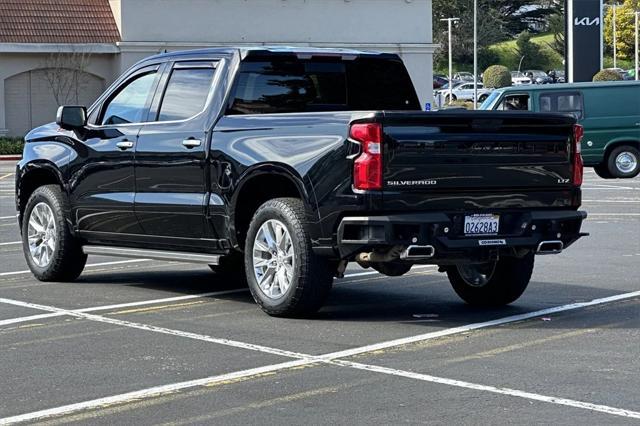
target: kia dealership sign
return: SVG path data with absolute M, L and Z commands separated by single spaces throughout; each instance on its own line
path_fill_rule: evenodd
M 567 82 L 591 81 L 593 77 L 602 67 L 602 59 L 603 9 L 602 0 L 566 0 L 567 25 L 565 41 L 566 45 L 566 64 Z

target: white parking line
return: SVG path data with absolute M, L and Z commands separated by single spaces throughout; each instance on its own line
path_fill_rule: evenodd
M 640 297 L 640 291 L 636 291 L 593 300 L 588 302 L 570 304 L 503 318 L 406 338 L 316 356 L 223 339 L 216 338 L 125 321 L 116 320 L 96 315 L 82 314 L 53 307 L 8 299 L 0 299 L 0 303 L 6 303 L 20 306 L 66 313 L 75 316 L 91 320 L 156 332 L 209 341 L 214 343 L 278 355 L 299 358 L 298 360 L 189 381 L 170 384 L 82 402 L 0 419 L 0 425 L 29 421 L 40 420 L 51 417 L 65 415 L 84 410 L 97 409 L 108 405 L 117 404 L 153 397 L 169 392 L 173 392 L 239 378 L 301 366 L 319 363 L 324 363 L 448 385 L 512 396 L 554 404 L 567 406 L 619 416 L 634 418 L 640 418 L 640 412 L 568 399 L 542 395 L 519 390 L 489 386 L 382 367 L 339 360 L 339 359 L 380 349 L 428 340 L 435 338 L 551 314 L 633 298 Z
M 150 261 L 150 259 L 130 259 L 132 260 L 115 261 L 109 262 L 104 262 L 84 265 L 86 267 L 107 266 L 114 265 Z M 21 270 L 23 271 L 18 271 L 6 272 L 0 273 L 0 277 L 31 273 L 31 270 Z
M 15 215 L 11 216 L 6 216 L 0 217 L 0 220 L 17 219 L 17 216 Z
M 22 244 L 22 242 L 20 241 L 16 241 L 12 242 L 8 242 L 0 243 L 0 246 L 17 245 Z
M 500 388 L 457 380 L 444 378 L 401 370 L 378 366 L 358 363 L 347 361 L 334 361 L 335 364 L 351 368 L 407 378 L 475 390 L 488 392 L 522 398 L 532 400 L 594 411 L 612 415 L 640 419 L 640 412 L 636 412 L 629 410 L 574 400 L 543 395 L 507 388 Z
M 230 294 L 249 292 L 248 288 L 201 293 L 157 299 L 152 299 L 134 302 L 128 302 L 119 304 L 98 306 L 86 308 L 70 310 L 70 312 L 81 313 L 97 312 L 106 310 L 149 305 L 189 300 L 199 298 L 212 297 Z M 34 315 L 22 317 L 0 320 L 0 326 L 3 326 L 43 319 L 69 315 L 64 312 L 53 312 L 51 313 Z M 345 275 L 345 278 L 380 274 L 376 271 L 365 272 L 349 274 Z M 428 268 L 435 268 L 435 265 L 417 265 L 413 267 L 417 269 Z M 342 283 L 346 284 L 350 281 L 343 281 Z
M 116 309 L 165 303 L 188 300 L 192 299 L 210 297 L 247 292 L 249 290 L 245 288 L 241 289 L 237 289 L 203 293 L 157 299 L 145 300 L 142 301 L 100 306 L 71 310 L 71 312 L 80 313 L 85 313 Z M 43 314 L 0 320 L 0 326 L 8 325 L 36 320 L 55 317 L 70 315 L 65 312 L 53 312 L 51 313 Z

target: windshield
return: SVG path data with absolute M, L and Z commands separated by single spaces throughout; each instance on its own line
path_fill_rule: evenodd
M 525 77 L 523 73 L 518 71 L 512 71 L 511 73 L 512 77 Z
M 479 107 L 480 110 L 492 110 L 494 106 L 495 102 L 496 102 L 503 92 L 501 91 L 493 91 L 488 97 Z
M 533 70 L 528 72 L 534 76 L 535 77 L 547 77 L 547 75 L 545 72 L 538 70 Z

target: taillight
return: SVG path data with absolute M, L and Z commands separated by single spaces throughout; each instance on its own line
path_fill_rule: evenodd
M 573 171 L 572 182 L 574 186 L 581 186 L 583 182 L 583 160 L 581 154 L 581 141 L 584 135 L 584 129 L 582 125 L 576 124 L 574 127 L 574 137 L 573 162 L 572 160 Z
M 354 160 L 354 180 L 353 184 L 355 189 L 362 190 L 382 190 L 382 128 L 380 124 L 376 123 L 362 123 L 352 125 L 350 131 L 350 138 L 360 143 L 361 147 L 361 154 Z

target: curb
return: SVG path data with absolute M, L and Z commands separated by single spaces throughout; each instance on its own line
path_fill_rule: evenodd
M 18 161 L 22 159 L 22 156 L 20 155 L 0 155 L 0 161 Z

